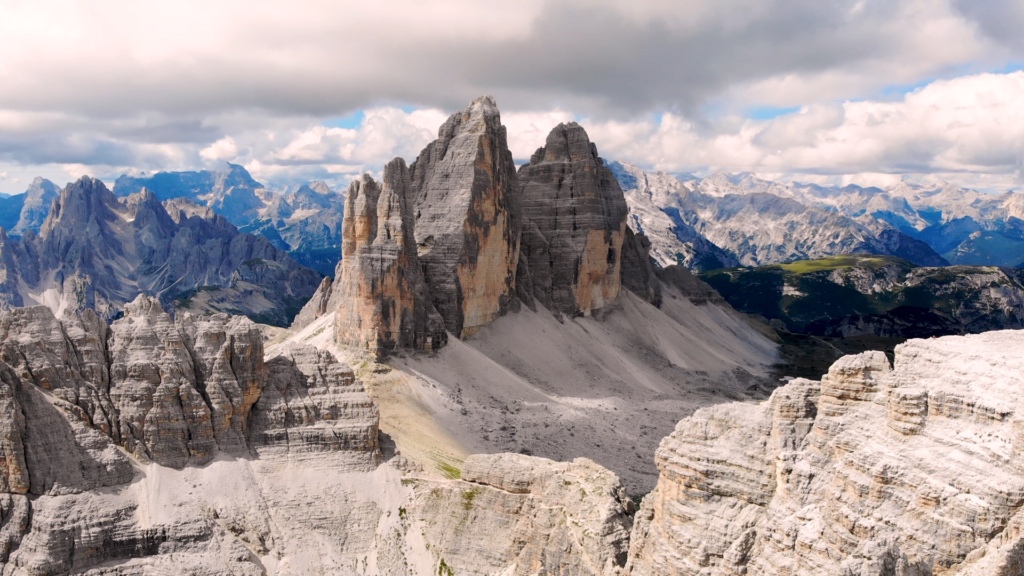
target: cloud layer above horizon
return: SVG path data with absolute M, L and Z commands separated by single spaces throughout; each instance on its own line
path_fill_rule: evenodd
M 767 177 L 881 183 L 908 175 L 941 177 L 971 186 L 1000 189 L 1022 185 L 1021 160 L 1024 155 L 1024 72 L 1014 71 L 1024 59 L 1024 8 L 1018 0 L 718 0 L 615 2 L 608 0 L 531 0 L 502 4 L 469 1 L 364 3 L 219 1 L 135 2 L 100 0 L 88 3 L 2 0 L 5 17 L 0 25 L 0 192 L 21 192 L 33 174 L 70 178 L 87 173 L 108 179 L 122 172 L 195 169 L 231 161 L 245 164 L 258 179 L 281 184 L 317 178 L 339 184 L 398 155 L 413 159 L 447 115 L 483 93 L 496 95 L 515 156 L 525 160 L 558 121 L 580 120 L 605 157 L 668 171 L 753 171 Z

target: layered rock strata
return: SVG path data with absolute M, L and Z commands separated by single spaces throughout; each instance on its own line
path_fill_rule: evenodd
M 409 197 L 415 216 L 415 231 L 419 254 L 432 299 L 449 332 L 462 339 L 500 316 L 516 304 L 515 295 L 522 223 L 518 203 L 518 188 L 515 168 L 496 104 L 492 97 L 482 97 L 473 101 L 466 110 L 452 115 L 440 128 L 438 138 L 424 149 L 410 169 L 412 184 Z
M 73 415 L 87 428 L 90 441 L 84 445 L 106 455 L 95 459 L 107 467 L 127 463 L 114 446 L 119 446 L 138 460 L 175 468 L 208 463 L 220 452 L 245 456 L 253 449 L 280 443 L 295 435 L 293 428 L 324 426 L 340 420 L 337 406 L 345 406 L 346 427 L 358 422 L 354 430 L 330 430 L 330 434 L 351 433 L 345 444 L 369 452 L 376 451 L 376 410 L 348 370 L 327 354 L 308 348 L 264 362 L 262 332 L 245 317 L 180 315 L 175 320 L 165 313 L 154 298 L 140 297 L 126 308 L 126 316 L 108 327 L 90 311 L 61 322 L 45 307 L 21 308 L 0 315 L 0 355 L 9 388 L 22 391 L 12 397 L 16 403 L 50 404 Z M 78 473 L 89 467 L 52 466 L 54 477 L 38 466 L 32 477 L 38 493 L 82 485 L 81 480 L 62 478 L 64 473 Z M 53 414 L 23 419 L 31 426 L 53 419 Z M 65 434 L 56 438 L 73 448 L 72 436 Z M 32 460 L 36 444 L 26 445 L 25 456 Z M 40 436 L 55 434 L 65 426 L 54 426 Z M 107 479 L 126 480 L 107 469 Z M 12 430 L 18 430 L 20 420 L 12 416 Z M 20 442 L 11 436 L 10 447 Z
M 547 307 L 571 315 L 586 315 L 609 304 L 617 298 L 622 284 L 622 253 L 626 232 L 627 207 L 622 191 L 610 169 L 606 167 L 584 129 L 576 123 L 560 124 L 551 131 L 544 146 L 535 152 L 528 163 L 520 168 L 518 175 L 522 193 L 521 203 L 524 217 L 522 252 L 532 275 L 534 296 Z
M 439 479 L 407 465 L 383 465 L 378 442 L 378 411 L 350 370 L 324 351 L 293 345 L 264 361 L 260 333 L 250 320 L 220 315 L 171 319 L 153 299 L 140 298 L 127 307 L 125 317 L 109 327 L 90 311 L 59 322 L 46 307 L 25 308 L 0 315 L 0 571 L 6 575 L 74 573 L 114 576 L 159 573 L 299 575 L 314 573 L 378 575 L 453 574 L 614 574 L 624 565 L 633 507 L 616 476 L 584 458 L 566 464 L 514 454 L 469 457 L 462 465 L 462 480 Z
M 566 463 L 517 454 L 473 455 L 463 465 L 460 482 L 423 482 L 416 490 L 412 527 L 422 529 L 438 555 L 454 574 L 614 574 L 626 561 L 633 506 L 615 475 L 590 460 L 582 458 Z
M 430 300 L 427 286 L 423 281 L 413 229 L 413 216 L 407 201 L 409 173 L 403 160 L 398 158 L 386 165 L 380 185 L 367 175 L 355 180 L 348 189 L 343 230 L 343 253 L 337 290 L 340 306 L 337 311 L 336 337 L 339 344 L 350 348 L 365 349 L 381 358 L 394 349 L 433 350 L 442 347 L 448 339 L 444 324 Z
M 838 574 L 851 575 L 967 573 L 1017 574 L 1021 565 L 1024 471 L 1018 455 L 1024 440 L 1020 423 L 1024 408 L 1019 391 L 1024 382 L 1024 333 L 1005 331 L 972 336 L 910 341 L 897 347 L 894 369 L 882 353 L 870 352 L 838 360 L 820 382 L 798 379 L 779 389 L 764 404 L 732 404 L 703 409 L 681 423 L 661 444 L 656 457 L 661 474 L 657 489 L 644 500 L 633 537 L 630 562 L 631 574 Z

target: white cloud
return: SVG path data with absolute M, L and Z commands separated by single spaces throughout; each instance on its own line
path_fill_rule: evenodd
M 739 103 L 799 105 L 839 98 L 862 97 L 893 83 L 912 83 L 955 67 L 1013 55 L 1011 50 L 955 0 L 689 0 L 684 3 L 668 0 L 524 0 L 506 4 L 468 0 L 370 2 L 301 0 L 288 3 L 239 0 L 154 0 L 145 2 L 36 0 L 32 2 L 6 2 L 0 26 L 0 109 L 118 118 L 144 113 L 203 118 L 239 109 L 260 109 L 282 115 L 340 116 L 357 109 L 397 103 L 451 109 L 482 93 L 493 93 L 507 107 L 523 110 L 557 107 L 588 115 L 628 116 L 675 109 L 689 113 L 710 100 L 725 98 Z
M 515 159 L 527 160 L 555 124 L 579 118 L 605 157 L 672 171 L 731 170 L 832 179 L 931 173 L 1000 186 L 1022 179 L 1021 74 L 973 74 L 1022 60 L 1024 13 L 1018 0 L 759 0 L 637 0 L 527 0 L 511 3 L 483 3 L 472 0 L 367 2 L 300 0 L 288 4 L 239 0 L 124 2 L 120 0 L 11 2 L 3 1 L 0 37 L 0 166 L 19 178 L 34 172 L 61 178 L 84 170 L 106 179 L 123 172 L 196 169 L 227 161 L 241 162 L 271 184 L 318 178 L 341 182 L 362 171 L 375 171 L 396 155 L 412 161 L 449 114 L 484 92 L 497 96 Z M 754 106 L 798 107 L 800 111 L 767 121 L 746 119 L 742 112 Z M 883 89 L 949 76 L 954 69 L 970 75 L 935 82 L 890 101 Z M 349 129 L 325 125 L 325 119 L 347 116 L 362 110 L 362 123 Z
M 205 147 L 199 153 L 200 157 L 209 162 L 224 161 L 232 161 L 238 156 L 239 152 L 236 142 L 231 136 L 226 136 Z
M 821 179 L 848 183 L 858 177 L 873 181 L 891 181 L 904 175 L 936 174 L 953 181 L 995 189 L 1024 185 L 1020 172 L 1024 157 L 1024 71 L 1005 74 L 981 74 L 934 82 L 904 96 L 900 101 L 862 101 L 804 106 L 800 111 L 765 121 L 742 120 L 737 123 L 723 122 L 724 129 L 701 129 L 676 115 L 666 114 L 658 121 L 625 123 L 615 122 L 582 122 L 604 155 L 667 171 L 753 171 L 765 175 L 788 176 L 810 181 Z

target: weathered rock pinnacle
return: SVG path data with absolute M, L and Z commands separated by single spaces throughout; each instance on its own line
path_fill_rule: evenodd
M 467 336 L 500 316 L 517 303 L 514 297 L 521 231 L 515 168 L 495 101 L 486 96 L 474 100 L 466 110 L 452 115 L 439 130 L 439 137 L 425 148 L 411 168 L 412 184 L 410 197 L 414 212 L 418 251 L 432 299 L 448 330 L 460 337 Z
M 534 296 L 544 305 L 567 314 L 587 314 L 606 306 L 617 298 L 622 284 L 621 277 L 622 250 L 626 227 L 627 205 L 618 183 L 611 171 L 598 156 L 596 146 L 590 142 L 585 130 L 576 123 L 560 124 L 551 131 L 546 142 L 519 171 L 524 222 L 522 249 L 532 275 Z
M 336 319 L 337 342 L 343 346 L 367 349 L 380 357 L 395 349 L 432 350 L 443 346 L 448 341 L 443 321 L 430 302 L 427 287 L 423 280 L 413 232 L 413 217 L 408 204 L 409 171 L 402 158 L 396 158 L 385 167 L 382 184 L 365 175 L 353 182 L 348 189 L 343 224 L 343 255 L 337 287 L 340 304 Z

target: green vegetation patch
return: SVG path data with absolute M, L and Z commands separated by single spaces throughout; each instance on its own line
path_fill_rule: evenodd
M 446 461 L 439 459 L 435 459 L 435 463 L 437 467 L 443 475 L 450 479 L 461 479 L 461 469 Z
M 825 271 L 830 272 L 834 270 L 856 267 L 874 270 L 893 264 L 907 264 L 903 260 L 891 257 L 872 255 L 868 256 L 852 255 L 842 255 L 812 260 L 805 260 L 777 265 L 777 267 L 790 273 L 801 275 Z
M 468 490 L 464 490 L 462 494 L 462 505 L 465 510 L 469 510 L 473 507 L 473 503 L 477 496 L 481 493 L 480 489 L 475 487 Z

